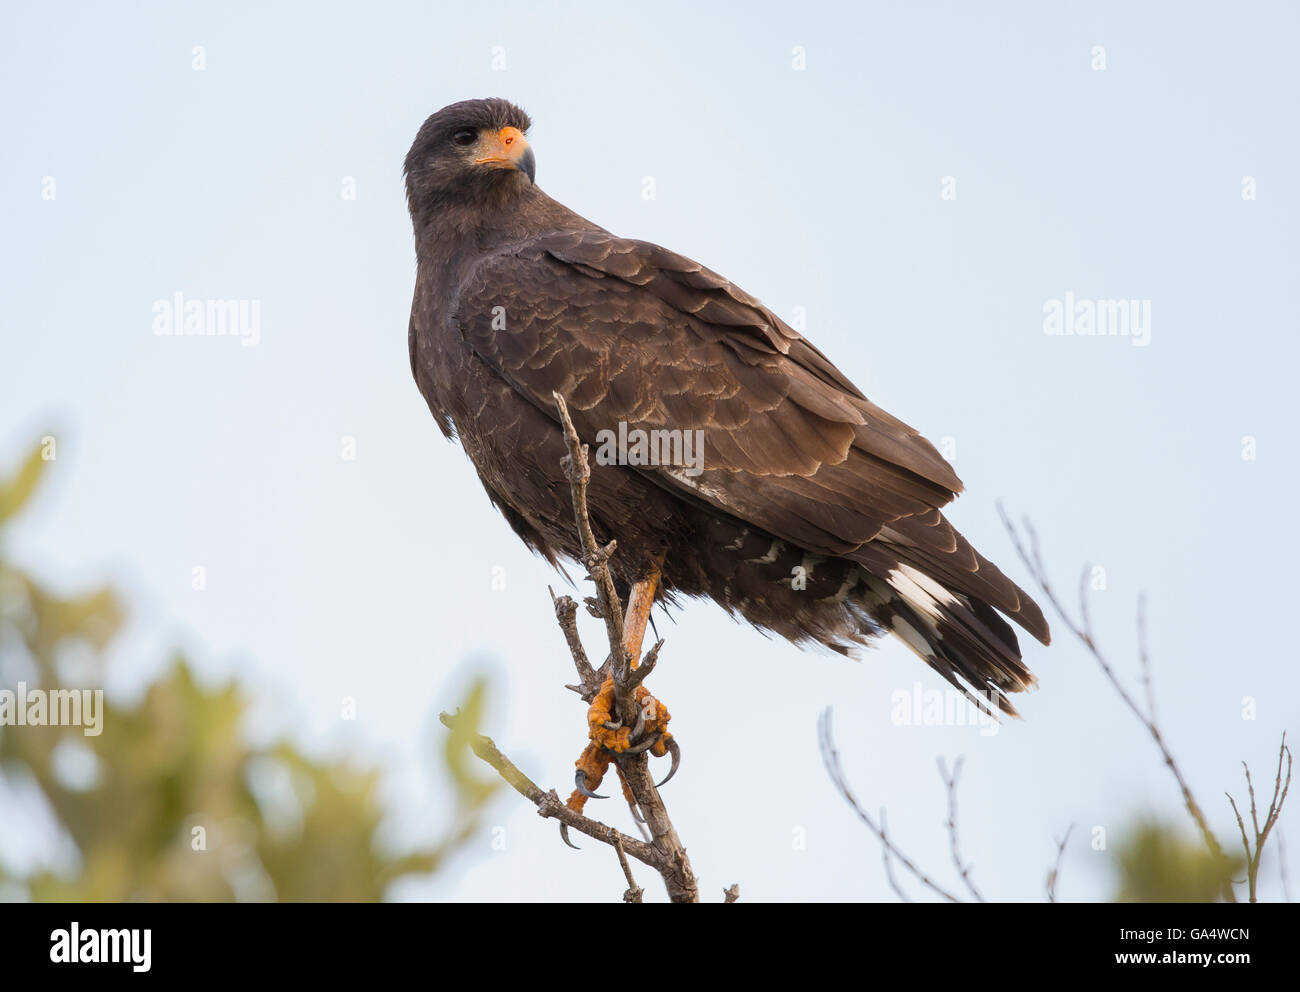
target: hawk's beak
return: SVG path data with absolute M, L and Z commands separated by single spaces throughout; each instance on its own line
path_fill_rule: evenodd
M 486 164 L 495 168 L 514 169 L 525 173 L 533 183 L 535 175 L 535 158 L 531 148 L 520 130 L 512 126 L 508 126 L 493 134 L 489 134 L 482 139 L 481 156 L 475 159 L 476 164 Z

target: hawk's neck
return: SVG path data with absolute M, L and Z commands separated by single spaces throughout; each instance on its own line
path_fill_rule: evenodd
M 551 198 L 536 186 L 528 186 L 515 195 L 472 204 L 447 204 L 419 219 L 415 226 L 416 250 L 421 263 L 456 269 L 482 258 L 530 241 L 541 235 L 564 230 L 590 230 L 599 228 Z

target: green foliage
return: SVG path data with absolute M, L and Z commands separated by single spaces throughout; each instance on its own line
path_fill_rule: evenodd
M 1182 902 L 1203 903 L 1219 901 L 1230 879 L 1243 871 L 1244 861 L 1239 857 L 1215 858 L 1200 839 L 1172 826 L 1149 820 L 1136 822 L 1128 839 L 1116 850 L 1115 861 L 1120 883 L 1116 902 Z
M 471 806 L 485 803 L 501 784 L 499 779 L 479 779 L 472 770 L 483 765 L 472 752 L 471 743 L 478 736 L 486 697 L 486 684 L 480 679 L 473 684 L 465 701 L 457 712 L 460 717 L 453 726 L 445 741 L 444 760 L 456 783 L 458 790 Z
M 250 701 L 240 685 L 205 686 L 179 655 L 132 706 L 103 700 L 102 733 L 87 737 L 82 727 L 0 726 L 0 777 L 33 780 L 80 853 L 80 866 L 70 877 L 45 870 L 21 879 L 6 879 L 0 863 L 0 882 L 20 883 L 33 899 L 82 901 L 379 900 L 395 878 L 435 871 L 452 848 L 473 832 L 494 787 L 469 775 L 465 740 L 449 741 L 445 760 L 456 784 L 451 826 L 442 840 L 409 852 L 386 851 L 376 838 L 386 813 L 379 796 L 380 773 L 375 769 L 310 758 L 288 741 L 264 748 L 250 747 L 240 730 Z M 0 689 L 24 680 L 29 689 L 81 688 L 103 684 L 105 652 L 123 624 L 125 610 L 110 587 L 71 597 L 59 596 L 0 558 Z M 0 524 L 8 521 L 31 499 L 46 464 L 38 448 L 12 479 L 0 482 Z M 78 671 L 76 686 L 60 679 L 60 661 L 74 644 L 92 659 L 92 672 Z M 69 750 L 95 772 L 88 779 L 59 773 Z M 485 685 L 478 683 L 462 707 L 475 723 L 483 705 Z
M 15 475 L 7 480 L 0 480 L 0 525 L 4 523 L 21 509 L 29 500 L 44 472 L 47 462 L 44 445 L 38 445 L 29 455 Z

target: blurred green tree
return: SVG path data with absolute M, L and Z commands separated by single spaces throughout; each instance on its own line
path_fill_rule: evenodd
M 250 699 L 235 681 L 213 689 L 200 684 L 185 658 L 177 656 L 136 705 L 122 706 L 104 698 L 101 734 L 88 737 L 81 726 L 0 726 L 0 775 L 11 796 L 20 781 L 33 782 L 78 850 L 77 868 L 68 874 L 47 868 L 8 878 L 0 856 L 0 882 L 36 900 L 99 901 L 376 901 L 398 877 L 434 872 L 452 850 L 473 833 L 496 786 L 469 774 L 467 733 L 449 738 L 444 758 L 456 788 L 447 835 L 415 851 L 395 854 L 377 840 L 385 812 L 378 793 L 381 775 L 377 769 L 311 759 L 289 741 L 258 749 L 249 745 L 240 730 Z M 123 624 L 125 612 L 117 594 L 107 587 L 79 596 L 59 596 L 7 561 L 4 540 L 10 521 L 30 501 L 47 466 L 47 448 L 39 445 L 10 479 L 0 480 L 0 690 L 20 683 L 44 691 L 102 685 L 106 651 Z M 486 687 L 477 682 L 462 707 L 472 728 L 482 708 Z M 62 677 L 70 657 L 78 667 L 75 687 Z M 24 816 L 11 802 L 0 817 Z
M 1189 836 L 1176 826 L 1151 820 L 1138 820 L 1127 829 L 1128 836 L 1114 853 L 1114 865 L 1119 878 L 1115 902 L 1131 902 L 1208 903 L 1222 900 L 1230 880 L 1245 868 L 1244 858 L 1234 854 L 1216 858 L 1199 838 Z

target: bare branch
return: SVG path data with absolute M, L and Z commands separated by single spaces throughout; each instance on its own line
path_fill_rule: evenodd
M 1290 891 L 1288 869 L 1287 854 L 1284 833 L 1278 832 L 1278 850 L 1279 872 L 1284 901 L 1290 903 L 1292 899 Z
M 1224 792 L 1238 822 L 1242 844 L 1248 866 L 1251 856 L 1250 841 L 1247 833 L 1245 824 L 1241 814 L 1237 807 L 1234 797 L 1229 793 Z
M 971 876 L 971 866 L 961 860 L 957 819 L 957 804 L 956 795 L 957 785 L 963 765 L 964 759 L 960 757 L 955 761 L 951 777 L 941 756 L 938 760 L 939 773 L 946 786 L 948 798 L 948 816 L 947 827 L 949 835 L 952 860 L 964 884 L 976 901 L 985 902 L 984 898 L 975 885 Z
M 1054 865 L 1048 872 L 1046 885 L 1048 901 L 1054 904 L 1057 900 L 1057 887 L 1059 883 L 1060 870 L 1066 846 L 1075 824 L 1071 824 L 1058 844 L 1057 855 Z
M 591 705 L 601 693 L 606 677 L 612 679 L 613 711 L 623 727 L 650 728 L 650 738 L 616 754 L 592 740 L 579 760 L 575 780 L 581 786 L 566 805 L 554 791 L 544 792 L 524 774 L 485 736 L 474 734 L 470 743 L 474 753 L 538 808 L 540 815 L 560 821 L 562 840 L 572 848 L 567 829 L 572 828 L 614 848 L 628 884 L 624 901 L 642 902 L 643 890 L 636 884 L 626 857 L 630 856 L 652 868 L 662 877 L 672 902 L 698 902 L 698 883 L 650 773 L 646 749 L 666 741 L 659 751 L 673 756 L 672 772 L 676 770 L 681 750 L 661 726 L 649 725 L 636 700 L 637 687 L 655 667 L 663 641 L 654 644 L 639 671 L 635 667 L 654 590 L 645 590 L 626 620 L 608 563 L 616 548 L 616 541 L 599 546 L 592 527 L 585 495 L 591 475 L 586 446 L 582 445 L 562 397 L 557 392 L 554 397 L 569 451 L 561 462 L 570 485 L 575 521 L 582 549 L 582 560 L 597 590 L 597 600 L 584 600 L 589 611 L 604 620 L 610 651 L 607 663 L 594 670 L 583 647 L 576 626 L 577 603 L 568 596 L 558 597 L 549 589 L 555 612 L 579 677 L 579 684 L 569 686 Z M 615 764 L 631 811 L 646 840 L 637 840 L 582 814 L 581 809 L 611 761 Z M 625 641 L 626 624 L 632 624 L 636 644 Z M 452 729 L 458 717 L 443 713 L 442 722 Z
M 598 543 L 591 526 L 586 497 L 591 471 L 587 456 L 587 446 L 582 444 L 568 413 L 566 404 L 558 393 L 552 393 L 563 425 L 569 453 L 562 463 L 571 487 L 573 508 L 579 536 L 584 552 L 584 563 L 590 577 L 596 585 L 603 619 L 605 623 L 611 650 L 612 668 L 615 674 L 621 673 L 628 665 L 624 646 L 622 609 L 607 563 L 617 545 L 612 541 L 602 548 Z
M 1187 781 L 1166 743 L 1159 727 L 1155 721 L 1148 652 L 1146 643 L 1145 604 L 1139 610 L 1139 654 L 1143 668 L 1150 712 L 1145 712 L 1123 685 L 1096 643 L 1089 613 L 1086 586 L 1087 567 L 1081 575 L 1079 593 L 1080 620 L 1076 621 L 1064 607 L 1047 578 L 1035 530 L 1027 519 L 1022 522 L 1028 538 L 1028 549 L 1014 526 L 1000 503 L 998 511 L 1019 557 L 1067 629 L 1086 647 L 1126 706 L 1145 727 L 1163 756 L 1164 762 L 1177 782 L 1187 811 L 1196 824 L 1208 849 L 1215 858 L 1223 859 L 1225 855 Z M 1225 891 L 1225 898 L 1236 901 L 1229 885 Z
M 548 586 L 559 625 L 565 637 L 579 677 L 579 686 L 568 686 L 576 691 L 584 701 L 590 703 L 599 690 L 602 679 L 595 669 L 590 664 L 578 634 L 576 621 L 577 605 L 571 597 L 567 596 L 556 597 L 552 589 Z
M 1150 659 L 1148 646 L 1145 592 L 1138 596 L 1137 615 L 1137 639 L 1140 665 L 1147 706 L 1147 718 L 1151 724 L 1157 724 L 1157 716 Z
M 884 842 L 881 848 L 882 862 L 888 884 L 902 902 L 907 903 L 913 902 L 909 894 L 903 889 L 894 872 L 891 855 L 892 845 L 888 842 L 887 813 L 883 806 L 879 811 L 880 829 L 880 834 Z
M 1226 794 L 1237 820 L 1246 859 L 1249 902 L 1257 902 L 1258 874 L 1261 862 L 1263 848 L 1279 817 L 1289 791 L 1292 772 L 1292 757 L 1284 731 L 1279 751 L 1274 791 L 1265 815 L 1264 826 L 1260 827 L 1257 799 L 1249 766 L 1243 763 L 1249 794 L 1253 835 L 1253 841 L 1248 835 L 1245 822 L 1232 795 Z M 1284 862 L 1282 867 L 1285 898 L 1289 901 Z M 1284 763 L 1286 768 L 1285 781 L 1282 776 Z
M 564 468 L 571 487 L 575 521 L 584 552 L 584 562 L 596 587 L 600 613 L 604 620 L 610 651 L 610 668 L 618 717 L 624 726 L 633 727 L 640 715 L 636 701 L 635 658 L 630 656 L 625 640 L 625 624 L 623 611 L 608 564 L 615 547 L 615 542 L 599 548 L 590 521 L 585 492 L 591 475 L 586 446 L 582 445 L 563 398 L 557 393 L 552 393 L 570 452 L 564 460 Z M 645 752 L 631 755 L 614 755 L 613 759 L 633 799 L 643 815 L 655 849 L 661 854 L 665 866 L 659 870 L 673 902 L 698 902 L 698 885 L 688 858 L 655 785 Z M 658 649 L 656 645 L 652 661 L 657 661 Z
M 623 901 L 629 903 L 643 903 L 643 891 L 636 883 L 626 856 L 621 840 L 615 830 L 614 845 L 620 865 L 623 871 L 628 887 L 623 896 Z
M 664 639 L 659 639 L 644 656 L 639 666 L 629 674 L 629 682 L 634 687 L 641 684 L 653 671 L 658 659 L 659 652 L 664 643 Z
M 949 902 L 957 903 L 962 901 L 936 883 L 917 866 L 892 843 L 884 829 L 880 826 L 862 809 L 847 782 L 832 734 L 832 711 L 828 707 L 819 718 L 819 738 L 824 764 L 835 786 L 860 820 L 879 838 L 886 851 L 899 861 L 916 879 L 933 892 Z M 891 883 L 902 897 L 906 898 L 896 885 L 891 876 Z M 887 874 L 890 867 L 886 861 Z
M 610 846 L 620 843 L 626 853 L 657 871 L 662 871 L 666 866 L 664 855 L 654 846 L 624 835 L 607 825 L 571 810 L 562 803 L 554 791 L 543 791 L 503 754 L 492 740 L 485 735 L 475 734 L 470 740 L 470 745 L 476 756 L 492 767 L 512 787 L 536 806 L 543 817 L 555 818 L 565 825 Z M 439 720 L 449 729 L 455 729 L 461 715 L 442 712 Z

